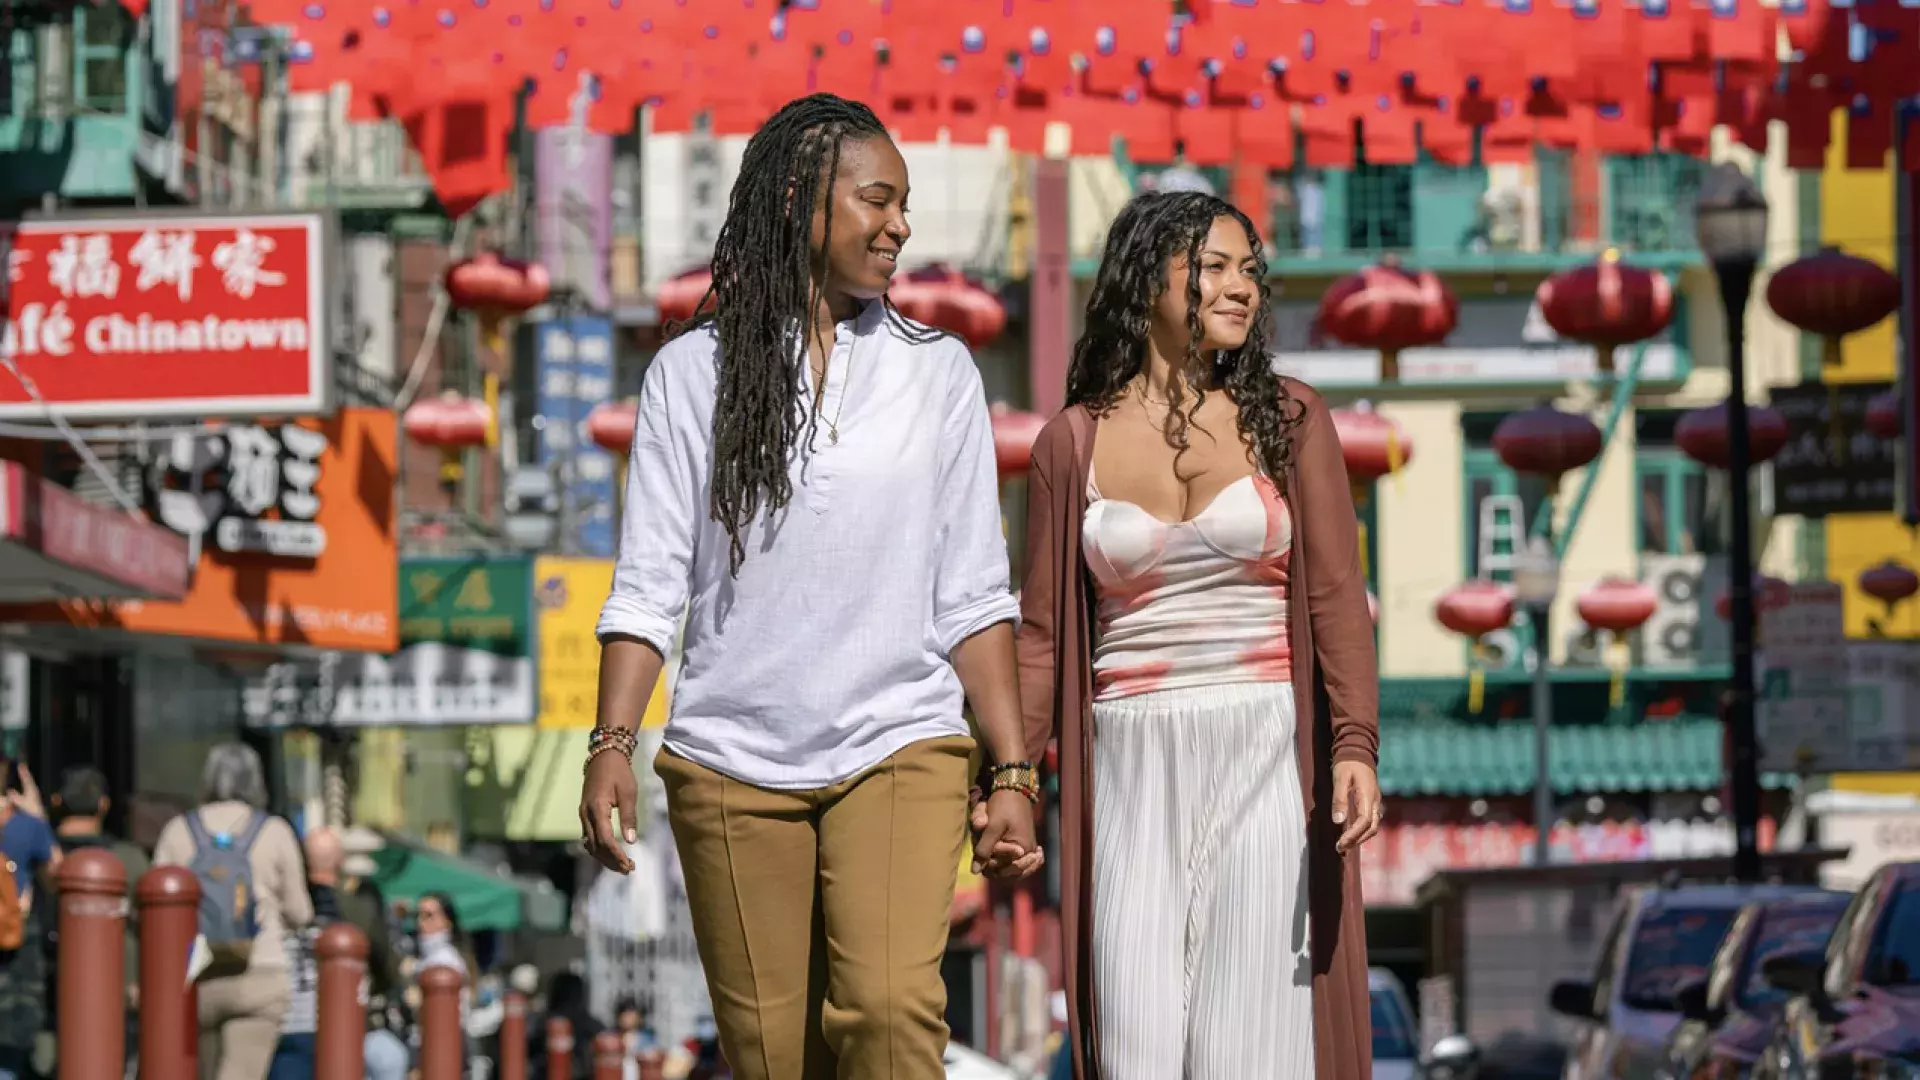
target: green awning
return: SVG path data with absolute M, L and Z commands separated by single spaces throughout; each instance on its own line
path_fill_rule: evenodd
M 1549 736 L 1549 771 L 1554 789 L 1561 794 L 1713 791 L 1722 785 L 1722 728 L 1716 721 L 1698 716 L 1636 722 L 1554 726 Z M 1532 721 L 1388 720 L 1382 721 L 1380 780 L 1384 793 L 1403 796 L 1493 796 L 1522 794 L 1533 790 L 1535 746 Z M 1771 787 L 1790 782 L 1790 778 L 1768 776 Z
M 469 861 L 428 850 L 393 843 L 371 854 L 377 868 L 373 879 L 389 901 L 403 900 L 411 904 L 427 893 L 441 893 L 450 897 L 461 926 L 468 931 L 492 930 L 513 931 L 528 923 L 540 929 L 556 929 L 565 924 L 564 900 L 551 886 L 496 874 Z

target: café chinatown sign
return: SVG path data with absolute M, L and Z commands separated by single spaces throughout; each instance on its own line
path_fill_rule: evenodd
M 331 384 L 324 293 L 325 218 L 315 213 L 267 216 L 125 216 L 27 221 L 0 235 L 6 263 L 6 323 L 0 329 L 0 357 L 18 371 L 0 370 L 0 418 L 43 418 L 49 407 L 74 420 L 131 420 L 161 416 L 295 416 L 325 413 Z
M 818 90 L 868 101 L 902 140 L 983 144 L 999 128 L 1016 152 L 1056 150 L 1062 124 L 1075 154 L 1107 154 L 1118 135 L 1135 163 L 1166 162 L 1179 140 L 1192 164 L 1267 167 L 1350 168 L 1362 147 L 1368 164 L 1530 162 L 1537 147 L 1633 154 L 1669 151 L 1705 157 L 1714 127 L 1763 150 L 1773 121 L 1783 122 L 1790 167 L 1821 168 L 1834 111 L 1846 109 L 1849 157 L 1878 169 L 1894 136 L 1894 103 L 1920 91 L 1920 8 L 1890 0 L 1853 4 L 1822 0 L 1477 0 L 1473 2 L 1218 0 L 452 0 L 432 4 L 385 0 L 253 0 L 252 21 L 285 28 L 292 43 L 287 74 L 294 92 L 350 86 L 353 118 L 402 120 L 448 210 L 457 215 L 508 183 L 507 139 L 522 86 L 533 85 L 524 116 L 534 128 L 578 125 L 611 135 L 628 131 L 645 105 L 652 133 L 688 132 L 702 113 L 714 135 L 747 135 L 784 101 Z

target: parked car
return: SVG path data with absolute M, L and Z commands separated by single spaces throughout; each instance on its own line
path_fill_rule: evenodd
M 1813 1080 L 1834 1076 L 1880 1080 L 1920 1079 L 1920 862 L 1887 864 L 1873 874 L 1845 910 L 1824 948 L 1782 953 L 1765 959 L 1761 970 L 1767 981 L 1788 995 L 1768 1045 L 1752 1073 L 1754 1080 Z
M 1419 1031 L 1408 996 L 1399 979 L 1386 969 L 1372 968 L 1369 972 L 1370 1009 L 1372 1034 L 1373 1080 L 1469 1080 L 1473 1075 L 1477 1056 L 1473 1044 L 1466 1036 L 1456 1034 L 1440 1039 L 1427 1054 L 1421 1055 Z
M 1798 895 L 1751 903 L 1741 910 L 1704 977 L 1684 985 L 1677 994 L 1683 1018 L 1667 1042 L 1663 1075 L 1670 1080 L 1690 1080 L 1694 1077 L 1737 1077 L 1749 1072 L 1769 1043 L 1788 995 L 1766 981 L 1760 968 L 1772 956 L 1823 950 L 1852 897 L 1844 892 L 1817 890 Z
M 1663 1064 L 1667 1039 L 1681 1020 L 1678 990 L 1703 976 L 1743 905 L 1806 892 L 1807 886 L 1763 885 L 1693 885 L 1674 887 L 1644 887 L 1622 897 L 1618 912 L 1603 941 L 1592 981 L 1563 981 L 1550 988 L 1550 1008 L 1577 1023 L 1562 1076 L 1566 1080 L 1654 1080 Z

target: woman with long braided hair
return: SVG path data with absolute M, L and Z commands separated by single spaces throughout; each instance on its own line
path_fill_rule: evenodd
M 1043 861 L 1034 836 L 1035 772 L 1024 761 L 1008 573 L 988 412 L 978 371 L 962 342 L 902 317 L 884 298 L 909 231 L 906 163 L 866 106 L 822 93 L 788 103 L 749 140 L 713 258 L 712 314 L 661 349 L 645 378 L 633 445 L 616 579 L 597 628 L 602 645 L 598 724 L 590 739 L 581 813 L 587 846 L 603 865 L 626 874 L 637 831 L 633 755 L 637 725 L 678 632 L 684 653 L 657 771 L 662 778 L 724 1056 L 742 1080 L 931 1080 L 945 1075 L 943 958 L 956 868 L 966 841 L 973 741 L 962 707 L 969 700 L 990 765 L 975 865 L 999 877 L 1032 874 Z
M 1274 374 L 1269 347 L 1269 289 L 1259 238 L 1246 215 L 1212 195 L 1184 191 L 1137 197 L 1114 220 L 1068 373 L 1068 406 L 1038 437 L 1029 482 L 1028 541 L 1019 654 L 1030 754 L 1057 737 L 1061 764 L 1061 859 L 1071 1053 L 1080 1080 L 1258 1076 L 1364 1080 L 1370 1071 L 1368 991 L 1357 851 L 1380 823 L 1376 666 L 1353 504 L 1327 406 L 1309 386 Z

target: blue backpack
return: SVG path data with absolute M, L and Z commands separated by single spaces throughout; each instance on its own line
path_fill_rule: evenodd
M 209 947 L 214 970 L 222 972 L 247 966 L 259 927 L 254 876 L 250 852 L 269 816 L 255 810 L 237 837 L 230 833 L 209 833 L 199 813 L 187 814 L 186 821 L 196 850 L 189 868 L 195 874 L 201 890 L 197 929 Z

